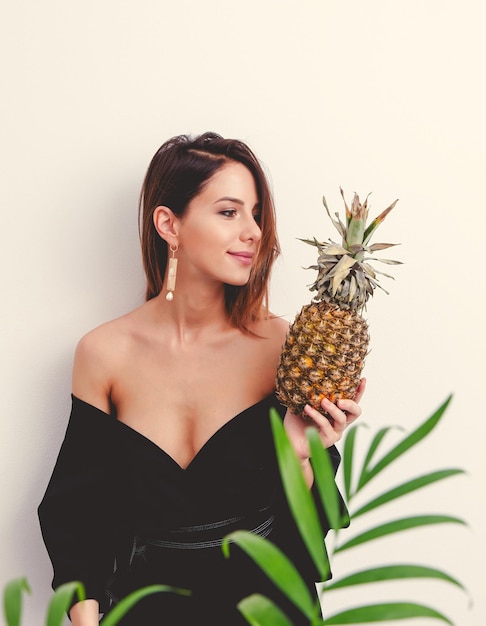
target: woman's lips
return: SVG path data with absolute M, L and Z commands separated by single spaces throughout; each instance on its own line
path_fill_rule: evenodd
M 250 252 L 243 251 L 239 252 L 230 252 L 228 253 L 243 264 L 246 265 L 251 265 L 254 255 L 254 253 Z

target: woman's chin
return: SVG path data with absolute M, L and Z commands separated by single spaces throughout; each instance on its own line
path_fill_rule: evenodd
M 226 286 L 233 287 L 243 287 L 247 285 L 249 281 L 249 277 L 244 280 L 235 281 L 237 280 L 228 281 L 224 283 Z

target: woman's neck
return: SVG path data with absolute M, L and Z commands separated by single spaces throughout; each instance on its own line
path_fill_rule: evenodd
M 182 287 L 175 290 L 172 301 L 166 301 L 166 293 L 164 289 L 153 301 L 154 311 L 156 316 L 172 327 L 175 338 L 184 343 L 191 342 L 207 336 L 212 336 L 216 333 L 226 331 L 233 328 L 226 311 L 224 285 L 220 285 L 216 288 L 201 287 L 189 290 Z

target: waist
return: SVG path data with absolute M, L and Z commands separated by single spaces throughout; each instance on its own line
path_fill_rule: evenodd
M 134 548 L 131 557 L 141 555 L 148 545 L 157 548 L 175 550 L 202 550 L 221 546 L 225 537 L 236 530 L 247 530 L 262 537 L 267 537 L 272 531 L 274 517 L 269 507 L 268 507 L 247 516 L 236 516 L 221 520 L 216 520 L 209 523 L 161 530 L 156 536 L 138 536 L 134 538 Z

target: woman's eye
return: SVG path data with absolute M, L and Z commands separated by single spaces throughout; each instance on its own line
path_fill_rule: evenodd
M 236 209 L 226 209 L 221 211 L 220 210 L 220 214 L 226 217 L 234 217 L 237 213 Z

